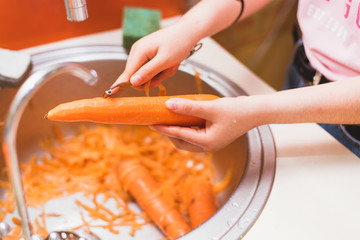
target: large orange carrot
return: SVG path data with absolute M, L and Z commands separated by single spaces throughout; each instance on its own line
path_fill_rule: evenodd
M 112 98 L 101 98 L 83 99 L 61 104 L 49 111 L 45 118 L 58 121 L 86 121 L 102 123 L 117 124 L 146 125 L 162 124 L 173 125 L 192 126 L 204 124 L 204 120 L 196 117 L 183 115 L 172 112 L 165 106 L 165 102 L 169 99 L 174 97 L 181 98 L 185 98 L 193 100 L 201 100 L 206 101 L 218 98 L 217 96 L 208 94 L 194 94 L 192 95 L 164 96 L 150 97 L 134 97 Z
M 142 208 L 162 231 L 165 235 L 171 239 L 175 239 L 185 234 L 191 230 L 189 226 L 174 204 L 175 203 L 169 201 L 161 191 L 160 186 L 155 180 L 147 169 L 137 161 L 133 160 L 124 160 L 119 163 L 117 171 L 119 180 Z
M 214 190 L 212 184 L 204 179 L 197 179 L 192 181 L 190 185 L 188 190 L 189 204 L 189 215 L 191 224 L 193 228 L 197 227 L 209 218 L 215 213 L 217 209 L 216 198 Z

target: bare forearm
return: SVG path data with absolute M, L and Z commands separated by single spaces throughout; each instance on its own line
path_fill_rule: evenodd
M 240 13 L 241 5 L 240 1 L 232 0 L 202 0 L 185 14 L 175 25 L 178 30 L 187 35 L 194 45 L 201 39 L 208 36 L 211 36 L 230 26 L 235 20 Z M 260 0 L 256 1 L 250 0 L 244 0 L 245 4 L 244 11 L 241 18 L 242 19 L 254 13 L 270 2 L 272 0 Z
M 288 123 L 304 123 L 308 122 L 342 124 L 360 124 L 360 77 L 357 78 L 316 86 L 295 89 L 282 91 L 273 94 L 265 95 L 261 95 L 249 97 L 250 105 L 254 107 L 253 112 L 259 121 L 257 125 L 267 124 Z

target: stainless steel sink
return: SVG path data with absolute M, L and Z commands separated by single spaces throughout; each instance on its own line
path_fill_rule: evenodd
M 222 150 L 214 154 L 213 162 L 216 168 L 216 179 L 221 179 L 225 176 L 227 169 L 232 168 L 232 177 L 229 185 L 219 196 L 220 209 L 207 221 L 181 238 L 182 239 L 240 239 L 246 234 L 259 216 L 265 205 L 271 191 L 275 170 L 275 149 L 272 135 L 268 126 L 261 126 L 250 131 Z M 42 86 L 31 99 L 20 120 L 17 137 L 16 149 L 20 161 L 25 161 L 35 152 L 40 152 L 39 141 L 51 135 L 51 122 L 43 119 L 44 114 L 55 105 L 63 102 L 83 98 L 91 98 L 97 96 L 103 96 L 104 91 L 110 86 L 123 70 L 126 62 L 127 55 L 121 46 L 86 46 L 62 49 L 37 54 L 32 56 L 33 66 L 33 74 L 45 68 L 59 63 L 76 62 L 90 69 L 94 69 L 98 74 L 99 80 L 95 86 L 84 85 L 80 79 L 64 74 L 55 77 Z M 195 77 L 195 72 L 199 73 L 203 84 L 204 93 L 211 93 L 221 96 L 232 97 L 246 94 L 241 88 L 225 77 L 189 59 L 184 61 L 175 75 L 164 82 L 168 95 L 197 93 Z M 4 88 L 0 90 L 0 121 L 4 120 L 11 102 L 17 91 L 16 89 Z M 149 226 L 143 229 L 141 234 L 136 235 L 135 239 L 142 239 L 141 236 L 147 236 L 147 239 L 158 239 L 161 235 L 157 229 Z M 84 123 L 58 123 L 59 127 L 64 131 L 72 131 Z M 127 96 L 144 96 L 143 92 L 130 89 L 122 95 Z M 100 232 L 102 239 L 110 240 L 120 238 L 112 233 Z M 4 168 L 4 158 L 1 153 L 0 164 Z M 65 216 L 71 219 L 75 213 L 71 212 Z M 3 136 L 3 127 L 0 127 L 0 132 Z M 157 95 L 156 88 L 151 93 Z M 66 204 L 62 204 L 66 213 Z M 129 238 L 126 234 L 121 239 Z M 48 228 L 55 227 L 48 224 Z M 4 195 L 3 189 L 0 196 Z M 29 210 L 31 215 L 33 210 Z

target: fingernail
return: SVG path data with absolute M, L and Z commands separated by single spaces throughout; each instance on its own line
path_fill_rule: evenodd
M 135 74 L 136 75 L 133 75 L 130 79 L 131 84 L 134 85 L 140 85 L 141 83 L 141 77 L 140 76 Z
M 172 110 L 176 110 L 177 108 L 177 104 L 178 104 L 176 99 L 170 99 L 165 102 L 165 103 L 167 107 L 168 108 Z

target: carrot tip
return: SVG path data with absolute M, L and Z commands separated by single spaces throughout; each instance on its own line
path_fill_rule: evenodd
M 44 119 L 48 119 L 48 113 L 46 113 L 44 117 Z

